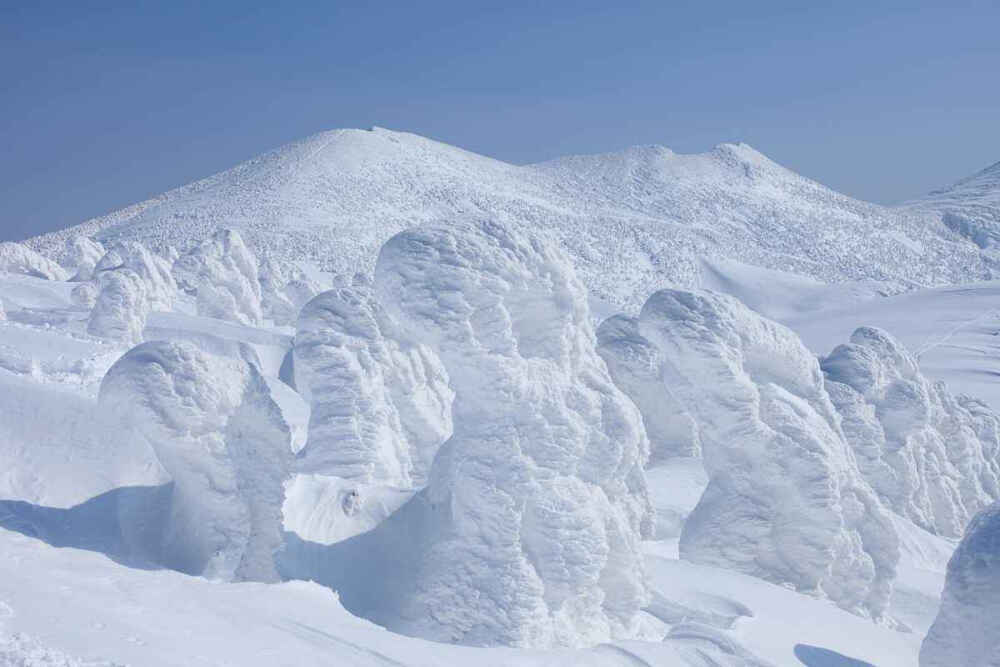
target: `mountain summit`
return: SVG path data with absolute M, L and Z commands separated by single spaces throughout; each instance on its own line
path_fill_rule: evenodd
M 666 285 L 698 285 L 703 259 L 727 258 L 754 265 L 807 275 L 828 282 L 869 279 L 885 281 L 897 289 L 983 279 L 993 274 L 981 250 L 960 234 L 924 212 L 882 207 L 853 199 L 785 169 L 745 144 L 723 144 L 704 154 L 681 155 L 660 146 L 642 146 L 607 154 L 566 157 L 534 165 L 516 166 L 412 134 L 374 128 L 370 131 L 346 129 L 324 132 L 284 146 L 215 175 L 78 226 L 31 240 L 29 244 L 41 250 L 62 244 L 68 236 L 81 233 L 105 240 L 140 240 L 149 245 L 185 248 L 222 227 L 238 229 L 260 254 L 315 262 L 327 271 L 368 273 L 379 245 L 400 230 L 423 222 L 488 217 L 546 229 L 564 244 L 594 295 L 626 308 L 639 306 L 638 297 Z

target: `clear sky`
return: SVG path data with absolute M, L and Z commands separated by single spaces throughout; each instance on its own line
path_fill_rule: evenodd
M 656 2 L 293 2 L 261 4 L 249 1 L 95 3 L 0 0 L 0 239 L 20 238 L 82 221 L 215 172 L 291 140 L 328 128 L 379 126 L 415 132 L 515 163 L 657 143 L 681 152 L 701 152 L 725 141 L 746 141 L 782 164 L 845 193 L 883 203 L 905 200 L 1000 161 L 1000 2 L 993 0 L 941 2 Z

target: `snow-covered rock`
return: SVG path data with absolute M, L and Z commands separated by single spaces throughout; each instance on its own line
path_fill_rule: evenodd
M 827 394 L 817 360 L 790 330 L 757 314 L 732 297 L 714 293 L 662 290 L 649 297 L 639 316 L 639 333 L 659 350 L 662 382 L 697 420 L 709 485 L 681 531 L 680 552 L 683 559 L 729 568 L 807 591 L 823 592 L 843 608 L 880 618 L 887 607 L 899 554 L 895 530 L 879 500 L 861 476 L 839 426 L 836 412 Z
M 330 290 L 309 301 L 300 314 L 293 348 L 295 387 L 312 406 L 306 447 L 299 453 L 297 471 L 334 476 L 364 484 L 376 483 L 407 489 L 422 488 L 438 448 L 452 434 L 451 405 L 454 396 L 440 360 L 428 347 L 399 341 L 392 322 L 372 296 L 370 287 L 360 286 Z
M 932 383 L 921 373 L 917 360 L 887 332 L 867 326 L 855 330 L 848 344 L 840 345 L 821 362 L 829 392 L 841 416 L 844 433 L 854 450 L 861 471 L 886 505 L 929 531 L 949 537 L 960 537 L 971 516 L 1000 496 L 1000 417 L 970 397 L 954 397 L 941 382 Z
M 456 396 L 453 405 L 454 434 L 438 451 L 427 487 L 400 512 L 373 533 L 397 528 L 401 555 L 383 577 L 392 577 L 371 617 L 394 630 L 433 639 L 477 645 L 543 646 L 593 644 L 615 636 L 636 636 L 640 610 L 647 598 L 640 539 L 651 532 L 652 522 L 643 469 L 649 447 L 637 409 L 613 384 L 595 346 L 585 290 L 563 252 L 544 237 L 494 222 L 424 227 L 404 232 L 387 241 L 379 255 L 374 284 L 379 301 L 400 326 L 401 336 L 427 343 L 442 359 Z
M 154 341 L 134 347 L 111 367 L 101 384 L 99 399 L 103 409 L 120 417 L 125 428 L 151 447 L 173 482 L 172 500 L 160 551 L 155 557 L 170 568 L 214 578 L 269 581 L 277 579 L 273 554 L 281 545 L 281 513 L 283 485 L 290 472 L 291 454 L 288 429 L 265 381 L 251 361 L 255 355 L 248 349 L 240 356 L 213 356 L 186 342 Z
M 294 324 L 303 305 L 323 290 L 317 283 L 310 279 L 298 268 L 286 265 L 266 255 L 260 262 L 259 271 L 259 280 L 261 288 L 261 304 L 263 315 L 279 325 Z
M 67 272 L 55 262 L 42 255 L 23 244 L 14 242 L 0 242 L 0 272 L 4 272 L 27 275 L 48 280 L 67 280 Z
M 1000 667 L 1000 503 L 995 503 L 981 511 L 972 519 L 961 542 L 949 561 L 946 580 L 939 612 L 922 645 L 920 653 L 920 667 Z
M 239 233 L 233 230 L 222 229 L 176 260 L 173 265 L 173 272 L 180 287 L 186 292 L 196 296 L 199 315 L 230 320 L 250 325 L 258 325 L 262 322 L 261 301 L 261 287 L 258 276 L 258 263 L 254 254 L 244 243 Z
M 87 330 L 89 334 L 118 341 L 130 345 L 134 345 L 142 340 L 142 334 L 150 308 L 150 300 L 146 282 L 134 270 L 127 268 L 120 268 L 116 270 L 108 270 L 99 273 L 100 290 L 95 301 L 88 321 Z
M 144 283 L 152 310 L 169 311 L 176 297 L 177 286 L 170 272 L 170 268 L 164 260 L 147 249 L 143 244 L 133 241 L 113 244 L 104 256 L 98 261 L 93 272 L 94 278 L 100 280 L 102 274 L 126 268 L 135 272 Z
M 65 249 L 60 259 L 60 263 L 72 276 L 72 281 L 88 281 L 92 279 L 96 265 L 106 253 L 103 245 L 86 236 L 76 235 L 66 239 Z
M 634 401 L 641 412 L 651 448 L 650 465 L 671 457 L 693 457 L 702 455 L 697 423 L 663 381 L 661 375 L 662 358 L 659 349 L 639 333 L 638 319 L 624 315 L 615 315 L 603 321 L 597 329 L 598 351 L 607 364 L 611 376 L 617 386 Z

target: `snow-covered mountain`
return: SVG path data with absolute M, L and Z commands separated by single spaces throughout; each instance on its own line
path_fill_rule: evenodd
M 928 213 L 937 217 L 949 228 L 968 238 L 982 248 L 995 250 L 1000 244 L 1000 161 L 991 166 L 948 187 L 933 191 L 923 197 L 903 205 L 903 209 L 918 213 Z
M 995 386 L 1000 282 L 967 283 L 990 274 L 994 250 L 971 241 L 932 211 L 884 208 L 849 199 L 790 172 L 742 144 L 686 157 L 656 146 L 516 167 L 408 134 L 346 130 L 317 135 L 215 176 L 73 229 L 0 248 L 0 554 L 0 644 L 0 665 L 210 664 L 485 665 L 912 665 L 941 605 L 926 653 L 962 640 L 966 615 L 994 607 L 1000 584 L 993 570 L 964 587 L 984 543 L 975 519 L 945 579 L 947 560 L 973 514 L 1000 497 L 1000 392 Z
M 977 246 L 933 217 L 918 211 L 887 208 L 852 199 L 787 170 L 745 144 L 723 144 L 708 153 L 682 156 L 660 146 L 633 147 L 616 153 L 563 158 L 535 165 L 515 166 L 415 135 L 375 128 L 370 131 L 346 129 L 321 133 L 279 148 L 229 170 L 83 224 L 29 241 L 36 250 L 62 251 L 64 240 L 78 234 L 109 240 L 138 240 L 155 248 L 170 245 L 182 249 L 202 241 L 222 226 L 239 230 L 258 254 L 313 262 L 332 272 L 370 272 L 378 249 L 391 235 L 419 223 L 469 217 L 518 222 L 552 231 L 563 243 L 592 294 L 617 306 L 638 309 L 644 296 L 666 285 L 698 285 L 702 258 L 720 258 L 810 276 L 826 282 L 869 279 L 887 282 L 889 291 L 985 279 L 993 275 L 996 268 Z

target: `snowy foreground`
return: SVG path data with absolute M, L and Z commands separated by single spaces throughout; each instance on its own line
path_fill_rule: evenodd
M 244 196 L 221 175 L 123 215 L 48 239 L 0 247 L 0 665 L 805 665 L 810 666 L 998 665 L 1000 444 L 995 336 L 1000 329 L 1000 282 L 921 289 L 908 282 L 948 255 L 946 282 L 989 274 L 992 242 L 971 243 L 960 226 L 920 214 L 861 211 L 907 227 L 924 264 L 889 258 L 879 271 L 832 264 L 836 276 L 776 271 L 775 249 L 679 254 L 690 273 L 674 274 L 666 254 L 614 281 L 628 253 L 601 270 L 556 228 L 539 229 L 502 216 L 456 215 L 446 222 L 380 227 L 360 245 L 341 245 L 348 274 L 331 272 L 282 238 L 184 223 L 173 237 L 157 217 L 201 200 L 223 209 Z M 441 169 L 442 154 L 467 166 L 460 190 L 492 168 L 548 194 L 573 199 L 588 181 L 606 187 L 625 172 L 679 178 L 670 198 L 624 197 L 644 216 L 676 205 L 699 177 L 722 188 L 726 169 L 773 181 L 842 210 L 862 210 L 740 147 L 686 159 L 654 150 L 517 169 L 382 131 L 328 135 L 310 156 L 334 146 L 367 166 L 366 142 L 416 144 Z M 275 160 L 305 159 L 297 146 L 239 169 L 258 179 Z M 773 197 L 759 182 L 738 186 L 730 202 Z M 282 176 L 286 185 L 309 171 L 302 165 Z M 264 198 L 298 192 L 275 186 Z

